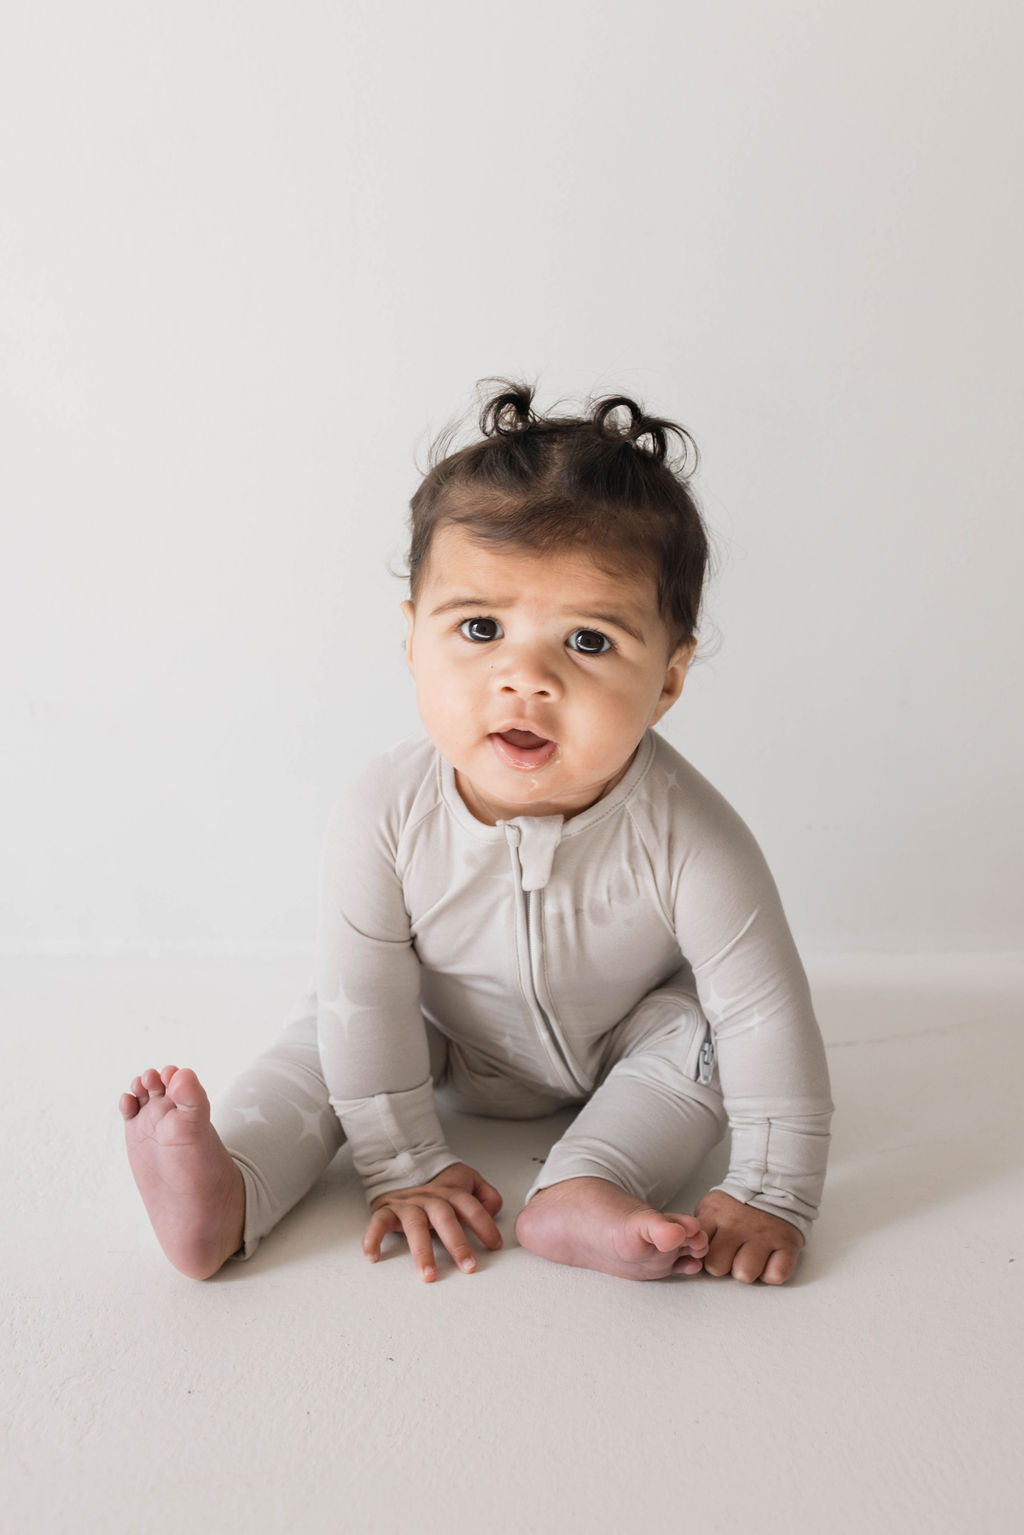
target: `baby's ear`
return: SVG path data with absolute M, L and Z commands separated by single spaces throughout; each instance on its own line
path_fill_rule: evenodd
M 655 724 L 677 700 L 681 693 L 687 670 L 696 646 L 696 639 L 691 639 L 681 643 L 670 656 L 667 665 L 661 694 L 650 724 Z
M 400 604 L 400 609 L 407 622 L 406 647 L 406 657 L 408 666 L 412 671 L 412 648 L 414 628 L 415 612 L 414 605 L 411 600 L 407 599 Z

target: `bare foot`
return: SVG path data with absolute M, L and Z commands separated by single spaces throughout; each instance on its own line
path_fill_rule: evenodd
M 610 1182 L 593 1176 L 566 1180 L 538 1191 L 520 1213 L 514 1226 L 520 1245 L 549 1260 L 638 1280 L 658 1279 L 672 1273 L 699 1273 L 709 1240 L 695 1217 L 683 1214 L 663 1214 Z
M 169 1066 L 159 1073 L 151 1067 L 131 1083 L 131 1091 L 122 1095 L 118 1105 L 125 1122 L 127 1148 L 132 1171 L 160 1244 L 173 1265 L 191 1278 L 209 1279 L 242 1244 L 245 1198 L 241 1174 L 211 1123 L 209 1099 L 193 1071 Z

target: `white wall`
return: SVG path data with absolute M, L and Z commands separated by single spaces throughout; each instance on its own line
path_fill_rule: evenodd
M 724 559 L 709 605 L 720 648 L 692 677 L 666 733 L 738 806 L 763 842 L 804 949 L 1021 947 L 1021 393 L 1020 8 L 992 0 L 829 3 L 536 3 L 244 3 L 36 0 L 6 16 L 0 78 L 0 493 L 3 498 L 0 939 L 9 949 L 308 945 L 320 832 L 336 781 L 350 763 L 415 727 L 397 609 L 405 508 L 431 435 L 469 403 L 476 378 L 501 372 L 540 379 L 540 405 L 591 390 L 626 390 L 691 427 L 704 453 L 700 489 Z

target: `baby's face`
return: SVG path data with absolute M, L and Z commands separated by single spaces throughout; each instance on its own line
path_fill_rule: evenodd
M 624 776 L 645 730 L 662 716 L 681 691 L 692 645 L 671 651 L 669 633 L 659 612 L 653 576 L 612 576 L 596 567 L 585 554 L 569 551 L 540 554 L 479 544 L 462 527 L 445 525 L 436 532 L 416 603 L 402 603 L 408 623 L 407 654 L 424 726 L 439 751 L 454 766 L 459 793 L 474 816 L 489 824 L 523 815 L 576 815 L 606 794 Z

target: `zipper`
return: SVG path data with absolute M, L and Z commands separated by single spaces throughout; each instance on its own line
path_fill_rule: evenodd
M 712 1081 L 714 1070 L 715 1052 L 713 1040 L 710 1032 L 701 1049 L 699 1057 L 699 1071 L 698 1080 L 701 1085 L 709 1086 Z
M 535 962 L 540 946 L 536 929 L 539 921 L 538 908 L 534 901 L 535 892 L 522 890 L 522 865 L 519 853 L 521 834 L 520 828 L 507 823 L 504 829 L 512 857 L 513 869 L 523 922 L 529 981 L 527 990 L 520 965 L 520 978 L 542 1042 L 552 1063 L 563 1077 L 565 1084 L 574 1096 L 588 1092 L 589 1085 L 579 1080 L 549 1015 L 540 1000 L 537 984 Z
M 530 972 L 532 987 L 532 1000 L 543 1029 L 546 1040 L 553 1049 L 554 1055 L 568 1077 L 574 1093 L 585 1093 L 589 1091 L 589 1085 L 579 1079 L 549 1016 L 539 998 L 534 967 L 534 958 L 540 946 L 535 937 L 534 931 L 537 908 L 534 901 L 535 892 L 525 892 Z

